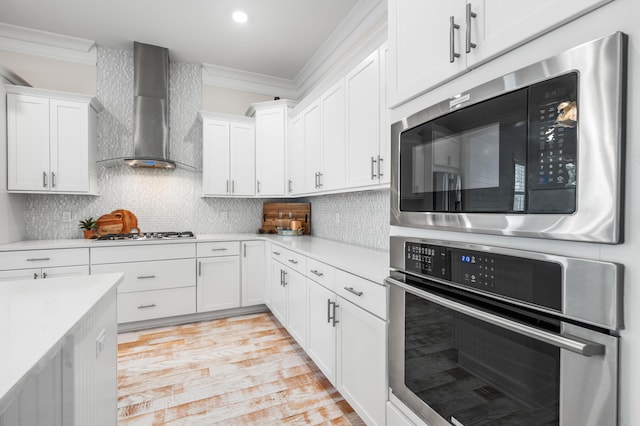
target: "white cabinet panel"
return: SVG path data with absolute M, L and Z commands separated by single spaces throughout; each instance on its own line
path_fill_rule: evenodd
M 192 314 L 196 312 L 196 287 L 181 287 L 183 288 L 168 289 L 118 294 L 117 299 L 118 323 L 123 323 L 141 321 L 159 318 L 165 318 L 180 315 Z
M 238 241 L 221 241 L 217 242 L 197 243 L 197 257 L 227 256 L 238 255 L 240 254 L 240 246 Z
M 336 324 L 333 318 L 335 315 L 335 307 L 336 297 L 333 292 L 309 279 L 308 280 L 308 312 L 309 332 L 308 337 L 307 352 L 311 358 L 331 383 L 336 386 Z
M 240 306 L 240 261 L 238 256 L 219 256 L 221 257 L 198 258 L 197 297 L 197 312 L 204 312 L 222 309 L 234 308 Z
M 52 191 L 73 192 L 89 192 L 89 145 L 87 141 L 89 133 L 89 108 L 87 104 L 51 99 L 50 104 L 50 155 L 51 187 Z
M 387 389 L 386 322 L 381 320 L 339 296 L 337 314 L 339 323 L 337 330 L 337 389 L 368 425 L 385 425 L 385 406 L 387 399 Z
M 346 299 L 383 319 L 387 319 L 387 303 L 386 305 L 388 287 L 376 283 L 346 272 L 341 270 L 336 270 L 336 293 L 340 296 Z
M 299 194 L 304 192 L 305 164 L 305 156 L 304 135 L 302 113 L 291 120 L 291 124 L 288 143 L 288 155 L 287 159 L 288 171 L 288 194 L 291 195 Z
M 0 270 L 0 282 L 4 281 L 27 280 L 31 280 L 40 278 L 41 272 L 41 268 L 34 268 L 30 269 L 6 270 Z
M 308 325 L 307 298 L 307 286 L 306 277 L 302 274 L 291 269 L 287 268 L 284 278 L 284 284 L 288 293 L 287 312 L 287 328 L 290 333 L 296 340 L 301 347 L 306 350 L 307 346 L 307 329 Z
M 267 282 L 268 274 L 264 241 L 242 241 L 241 273 L 242 287 L 242 306 L 251 306 L 265 303 L 265 283 Z
M 319 103 L 315 102 L 302 113 L 303 125 L 305 158 L 304 163 L 305 176 L 304 183 L 304 192 L 313 192 L 319 189 L 319 182 L 322 165 L 321 127 L 321 112 Z
M 230 125 L 228 121 L 220 120 L 203 119 L 203 193 L 209 195 L 227 195 L 229 190 L 229 186 L 230 164 L 229 160 L 230 154 Z
M 271 311 L 284 327 L 286 327 L 287 321 L 287 308 L 288 294 L 286 290 L 286 286 L 284 284 L 284 272 L 286 272 L 286 267 L 277 261 L 272 261 L 271 288 Z
M 281 196 L 286 195 L 285 186 L 285 171 L 287 124 L 286 106 L 277 106 L 257 110 L 255 115 L 256 119 L 256 192 L 258 196 Z
M 75 276 L 89 275 L 89 265 L 81 265 L 79 266 L 57 267 L 46 268 L 42 268 L 42 273 L 41 277 L 44 279 L 51 278 L 70 277 Z
M 169 260 L 138 262 L 112 264 L 92 265 L 92 274 L 111 273 L 123 273 L 125 277 L 117 289 L 118 293 L 123 293 L 190 286 L 194 286 L 196 281 L 196 268 L 195 259 L 177 259 L 173 260 Z
M 231 183 L 230 194 L 238 196 L 249 196 L 255 194 L 255 126 L 252 124 L 231 122 L 230 132 L 231 156 L 230 155 L 231 171 L 230 177 Z
M 319 190 L 331 190 L 343 188 L 345 185 L 346 163 L 346 152 L 345 148 L 346 130 L 346 104 L 344 86 L 343 82 L 341 81 L 321 97 L 320 102 L 322 121 L 321 120 L 322 150 L 322 161 L 321 174 L 319 178 Z
M 167 259 L 194 258 L 196 254 L 196 243 L 163 243 L 139 245 L 130 245 L 126 242 L 122 242 L 119 246 L 97 247 L 91 249 L 91 264 L 118 263 L 149 261 Z M 100 244 L 96 241 L 96 245 Z

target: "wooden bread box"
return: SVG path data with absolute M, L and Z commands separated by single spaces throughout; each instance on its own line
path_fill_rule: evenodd
M 311 207 L 310 203 L 263 203 L 262 226 L 258 232 L 273 234 L 277 233 L 277 228 L 290 229 L 289 224 L 291 220 L 297 220 L 302 221 L 303 235 L 309 235 L 311 230 L 311 218 L 310 213 Z

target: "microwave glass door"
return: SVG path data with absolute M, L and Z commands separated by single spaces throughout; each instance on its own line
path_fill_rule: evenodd
M 400 210 L 410 212 L 517 213 L 571 213 L 575 211 L 577 102 L 576 97 L 577 75 L 573 73 L 501 95 L 454 111 L 403 132 L 400 139 Z

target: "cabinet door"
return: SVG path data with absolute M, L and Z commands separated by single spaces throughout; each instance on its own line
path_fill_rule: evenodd
M 378 177 L 380 183 L 390 183 L 391 143 L 390 120 L 390 112 L 388 106 L 389 83 L 388 78 L 389 50 L 388 43 L 384 43 L 379 49 L 380 59 L 380 95 L 381 99 L 380 108 L 380 157 L 378 163 Z
M 285 152 L 286 130 L 286 116 L 284 107 L 277 107 L 256 111 L 256 193 L 260 196 L 279 196 L 286 195 L 285 188 Z
M 288 141 L 288 187 L 287 189 L 289 194 L 299 194 L 304 192 L 305 164 L 305 158 L 304 139 L 302 115 L 298 115 L 291 120 L 291 128 Z
M 204 312 L 222 309 L 234 308 L 240 306 L 240 267 L 239 256 L 222 256 L 220 257 L 202 258 L 198 260 L 197 297 L 197 312 Z
M 229 176 L 230 172 L 229 157 L 230 154 L 229 147 L 230 130 L 229 121 L 204 119 L 203 122 L 203 193 L 206 195 L 227 195 L 229 190 Z
M 52 191 L 69 192 L 89 192 L 89 180 L 89 108 L 88 104 L 84 103 L 51 99 L 50 104 L 50 187 Z
M 89 265 L 83 265 L 81 266 L 58 267 L 48 268 L 42 268 L 42 278 L 54 278 L 67 277 L 89 275 Z
M 478 16 L 471 20 L 471 30 L 472 42 L 476 44 L 476 48 L 471 50 L 467 58 L 467 65 L 473 65 L 484 61 L 541 35 L 613 0 L 543 0 L 527 5 L 526 13 L 523 12 L 522 5 L 517 2 L 506 0 L 469 0 L 472 11 Z
M 7 155 L 8 190 L 48 191 L 50 187 L 49 144 L 49 99 L 40 97 L 11 94 L 7 94 Z
M 385 405 L 387 397 L 387 378 L 386 370 L 387 366 L 386 347 L 386 322 L 342 298 L 338 297 L 338 307 L 337 311 L 339 323 L 337 330 L 337 389 L 368 425 L 385 425 Z
M 321 116 L 322 156 L 322 164 L 320 180 L 319 182 L 321 190 L 330 190 L 343 188 L 345 184 L 346 163 L 345 158 L 346 154 L 345 149 L 346 128 L 345 127 L 345 107 L 346 103 L 343 80 L 335 86 L 320 98 Z
M 287 323 L 287 292 L 284 283 L 284 273 L 287 268 L 277 261 L 272 261 L 271 300 L 271 311 L 284 327 Z
M 306 350 L 307 346 L 307 337 L 308 317 L 307 306 L 308 302 L 307 297 L 307 284 L 306 277 L 290 268 L 287 269 L 284 281 L 288 293 L 287 328 L 290 333 L 296 340 L 301 347 Z
M 462 44 L 464 37 L 465 0 L 440 1 L 436 0 L 390 0 L 388 14 L 390 51 L 389 78 L 390 85 L 389 106 L 395 106 L 408 99 L 413 98 L 439 83 L 446 80 L 463 71 L 466 67 Z M 450 63 L 450 19 L 453 15 L 456 26 L 460 24 L 460 29 L 454 31 L 454 50 L 462 55 Z
M 230 155 L 231 178 L 230 191 L 231 195 L 248 196 L 255 194 L 255 126 L 247 123 L 238 123 L 230 122 L 230 145 L 231 157 Z
M 347 186 L 354 187 L 377 184 L 377 165 L 380 142 L 380 107 L 381 103 L 380 94 L 379 54 L 376 50 L 347 76 L 345 80 L 347 103 Z
M 321 127 L 321 112 L 319 103 L 315 102 L 302 113 L 303 118 L 304 138 L 304 150 L 305 154 L 304 167 L 305 178 L 304 182 L 304 192 L 313 192 L 319 190 L 318 179 L 322 178 L 317 174 L 321 172 L 322 164 Z
M 242 286 L 242 306 L 249 306 L 261 304 L 265 302 L 265 283 L 267 275 L 265 245 L 265 241 L 244 241 L 242 244 L 241 274 Z
M 307 352 L 311 358 L 331 383 L 335 386 L 336 372 L 336 325 L 332 319 L 335 313 L 335 309 L 334 305 L 336 298 L 335 294 L 329 290 L 313 281 L 308 279 L 308 327 L 309 331 L 308 336 Z
M 41 278 L 41 268 L 30 268 L 32 269 L 8 270 L 0 271 L 0 282 L 6 281 L 23 280 L 31 280 Z

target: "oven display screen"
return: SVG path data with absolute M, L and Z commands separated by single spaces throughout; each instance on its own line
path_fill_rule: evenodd
M 418 243 L 407 242 L 405 246 L 405 269 L 410 272 L 443 279 L 450 280 L 449 253 L 446 248 L 438 246 Z

